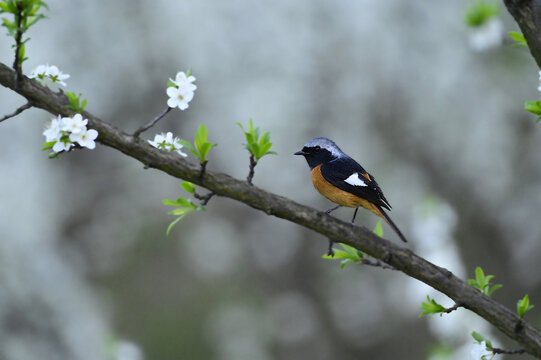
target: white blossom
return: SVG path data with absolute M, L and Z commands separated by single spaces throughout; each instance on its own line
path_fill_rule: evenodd
M 491 351 L 487 350 L 485 341 L 480 342 L 482 343 L 477 343 L 477 342 L 472 345 L 471 352 L 470 351 L 471 356 L 470 359 L 473 360 L 491 360 L 494 356 L 494 355 Z
M 198 88 L 197 87 L 193 82 L 197 79 L 192 75 L 188 76 L 183 72 L 177 72 L 175 80 L 171 79 L 169 80 L 178 87 L 186 86 L 185 87 L 189 92 L 189 90 L 194 91 Z
M 541 91 L 541 71 L 539 71 L 539 76 L 540 86 L 538 88 L 539 91 Z
M 172 108 L 178 107 L 180 110 L 184 110 L 188 108 L 188 103 L 192 100 L 194 95 L 194 91 L 190 89 L 189 84 L 185 84 L 178 87 L 168 87 L 166 92 L 169 97 L 168 102 L 167 100 L 167 105 Z
M 46 138 L 46 142 L 55 142 L 52 148 L 54 152 L 68 151 L 76 144 L 93 150 L 96 146 L 95 141 L 99 133 L 93 129 L 87 129 L 88 119 L 83 119 L 82 114 L 76 114 L 72 117 L 66 117 L 62 118 L 59 114 L 57 118 L 52 119 L 46 126 L 43 134 Z
M 86 131 L 86 126 L 88 122 L 87 118 L 83 120 L 82 115 L 78 113 L 79 114 L 76 114 L 72 117 L 62 118 L 63 122 L 61 130 L 70 132 L 73 134 L 77 134 Z
M 176 152 L 181 156 L 185 157 L 188 155 L 181 151 L 183 145 L 179 143 L 180 139 L 181 138 L 175 137 L 171 134 L 173 133 L 169 132 L 165 134 L 164 133 L 156 134 L 154 140 L 148 140 L 148 143 L 157 148 L 163 150 L 170 152 Z
M 481 52 L 501 45 L 503 41 L 503 25 L 501 21 L 498 17 L 493 17 L 480 26 L 474 27 L 470 36 L 470 45 L 473 50 Z
M 96 130 L 92 129 L 87 130 L 85 127 L 85 130 L 81 132 L 77 133 L 71 133 L 69 136 L 70 140 L 79 144 L 80 146 L 85 147 L 89 149 L 94 149 L 96 145 L 95 142 L 96 137 L 97 139 L 98 133 Z
M 49 66 L 47 63 L 46 65 L 39 65 L 32 71 L 28 77 L 32 79 L 36 79 L 40 81 L 43 85 L 49 86 L 51 84 L 57 83 L 63 86 L 68 86 L 63 80 L 69 79 L 70 75 L 69 74 L 65 74 L 60 71 L 57 66 L 53 65 Z
M 59 114 L 57 118 L 50 119 L 52 120 L 47 124 L 46 125 L 45 129 L 42 134 L 46 137 L 46 141 L 49 142 L 54 141 L 58 141 L 62 135 L 61 130 L 62 125 L 63 121 L 60 115 Z
M 73 143 L 68 139 L 60 139 L 54 144 L 53 148 L 52 148 L 54 152 L 68 151 L 73 145 Z

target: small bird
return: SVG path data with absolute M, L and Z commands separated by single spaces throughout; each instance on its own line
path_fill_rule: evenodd
M 362 207 L 383 218 L 404 242 L 408 242 L 405 237 L 383 209 L 391 210 L 391 207 L 373 176 L 366 172 L 363 167 L 345 153 L 330 139 L 323 137 L 319 137 L 311 140 L 299 151 L 294 154 L 304 156 L 311 170 L 311 176 L 314 187 L 324 196 L 339 206 L 326 210 L 328 214 L 342 206 L 355 208 L 352 222 L 353 224 L 359 207 Z M 328 252 L 332 254 L 332 240 Z

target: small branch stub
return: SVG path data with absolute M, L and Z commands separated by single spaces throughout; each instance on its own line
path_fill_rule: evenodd
M 257 165 L 257 161 L 255 161 L 255 158 L 253 154 L 249 156 L 251 157 L 250 158 L 249 173 L 246 180 L 250 185 L 254 185 L 251 183 L 255 173 L 255 166 Z
M 527 350 L 523 349 L 509 350 L 496 348 L 492 348 L 492 350 L 491 350 L 493 354 L 503 354 L 514 355 L 525 354 Z
M 151 121 L 145 125 L 136 130 L 133 135 L 134 137 L 138 137 L 141 133 L 151 128 L 152 127 L 160 120 L 170 111 L 173 109 L 171 107 L 167 107 L 165 110 Z
M 209 193 L 205 195 L 201 195 L 197 193 L 194 193 L 194 197 L 202 202 L 199 205 L 206 206 L 210 200 L 216 193 L 214 192 L 209 192 Z

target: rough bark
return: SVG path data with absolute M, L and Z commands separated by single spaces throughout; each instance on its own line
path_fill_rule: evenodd
M 541 68 L 541 34 L 540 30 L 541 26 L 541 0 L 503 0 L 509 12 L 518 24 L 527 42 L 531 53 L 539 67 Z

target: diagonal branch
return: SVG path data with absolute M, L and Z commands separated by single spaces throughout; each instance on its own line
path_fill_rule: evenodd
M 89 120 L 89 127 L 98 130 L 100 143 L 118 150 L 142 163 L 147 167 L 155 168 L 177 178 L 189 181 L 206 188 L 217 195 L 237 200 L 266 213 L 295 223 L 362 251 L 411 277 L 416 278 L 453 299 L 456 303 L 484 318 L 505 334 L 525 347 L 527 352 L 541 359 L 541 331 L 519 318 L 516 313 L 469 285 L 446 269 L 435 265 L 412 252 L 374 234 L 364 227 L 353 226 L 348 222 L 344 222 L 329 215 L 286 198 L 266 191 L 225 174 L 208 171 L 201 175 L 200 165 L 187 162 L 182 157 L 156 149 L 142 140 L 124 132 L 88 112 L 84 112 L 83 116 Z M 15 72 L 0 62 L 0 84 L 17 92 L 34 105 L 51 113 L 66 116 L 72 115 L 73 111 L 64 107 L 70 103 L 64 94 L 52 92 L 48 89 L 24 77 L 19 86 L 15 86 Z M 520 327 L 515 326 L 520 323 Z
M 540 69 L 541 67 L 541 3 L 537 0 L 503 0 L 509 12 L 514 18 L 518 24 L 526 40 L 531 53 Z
M 141 133 L 149 129 L 153 126 L 161 119 L 170 111 L 173 109 L 170 107 L 166 107 L 168 108 L 163 111 L 151 121 L 145 125 L 142 126 L 135 131 L 133 135 L 134 137 L 138 137 Z
M 31 103 L 29 102 L 25 104 L 18 108 L 11 114 L 6 115 L 1 118 L 0 117 L 0 122 L 2 122 L 10 118 L 12 118 L 18 115 L 24 111 L 32 107 Z

